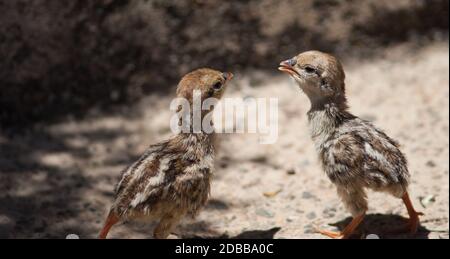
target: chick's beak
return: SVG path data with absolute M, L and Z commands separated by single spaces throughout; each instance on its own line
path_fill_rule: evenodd
M 286 73 L 290 74 L 292 76 L 299 76 L 298 72 L 296 71 L 294 67 L 297 63 L 297 61 L 293 58 L 294 59 L 285 60 L 287 61 L 282 61 L 279 65 L 278 70 L 279 70 Z
M 224 72 L 223 74 L 223 78 L 227 81 L 230 81 L 234 76 L 232 73 L 228 72 Z

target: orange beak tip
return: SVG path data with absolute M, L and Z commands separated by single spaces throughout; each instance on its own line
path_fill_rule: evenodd
M 278 70 L 282 72 L 288 73 L 291 71 L 285 66 L 281 66 L 277 68 L 279 69 Z

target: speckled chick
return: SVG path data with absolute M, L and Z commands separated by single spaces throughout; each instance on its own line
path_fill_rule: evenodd
M 168 140 L 149 147 L 140 159 L 123 171 L 121 178 L 116 188 L 116 196 L 99 237 L 103 239 L 107 237 L 108 233 L 112 226 L 121 221 L 134 220 L 158 223 L 154 231 L 154 238 L 161 239 L 167 238 L 173 229 L 183 217 L 189 215 L 194 217 L 207 202 L 210 191 L 210 181 L 212 176 L 215 153 L 214 133 L 197 132 L 191 131 L 187 133 L 179 133 Z M 220 99 L 224 92 L 226 84 L 232 77 L 232 73 L 224 73 L 209 69 L 199 69 L 184 76 L 177 87 L 177 97 L 188 101 L 191 106 L 191 121 L 193 117 L 193 96 L 195 89 L 200 92 L 202 101 L 209 97 Z M 202 112 L 202 116 L 206 116 L 207 112 Z
M 322 234 L 334 238 L 349 238 L 354 232 L 363 219 L 368 208 L 368 203 L 365 188 L 388 193 L 403 200 L 407 208 L 410 218 L 409 223 L 406 230 L 415 234 L 419 225 L 419 214 L 414 209 L 408 195 L 408 187 L 410 180 L 406 158 L 399 149 L 399 144 L 370 123 L 351 114 L 348 109 L 345 91 L 345 74 L 341 63 L 333 56 L 317 51 L 309 51 L 300 54 L 292 59 L 281 62 L 279 69 L 292 77 L 310 100 L 311 106 L 308 116 L 310 131 L 323 168 L 329 178 L 337 187 L 337 191 L 347 209 L 353 216 L 353 221 L 341 232 L 336 233 L 323 230 L 317 230 Z

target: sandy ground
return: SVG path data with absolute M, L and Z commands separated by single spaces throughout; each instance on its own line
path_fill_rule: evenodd
M 150 96 L 134 107 L 119 109 L 115 115 L 89 114 L 86 119 L 80 121 L 71 119 L 53 126 L 40 126 L 23 134 L 8 138 L 0 133 L 0 238 L 63 238 L 72 233 L 84 238 L 94 238 L 100 229 L 113 197 L 113 188 L 122 169 L 141 154 L 149 144 L 169 136 L 170 97 Z M 209 204 L 196 220 L 186 219 L 177 230 L 174 238 L 323 238 L 312 231 L 315 225 L 329 229 L 342 228 L 350 219 L 339 200 L 333 186 L 321 170 L 307 130 L 306 113 L 309 107 L 308 101 L 286 76 L 276 73 L 269 75 L 256 71 L 239 74 L 227 93 L 227 97 L 279 97 L 279 139 L 274 145 L 259 145 L 257 134 L 249 135 L 237 134 L 221 135 L 221 145 Z M 351 109 L 355 114 L 372 121 L 400 142 L 409 160 L 412 176 L 411 195 L 416 208 L 424 213 L 418 238 L 449 238 L 449 58 L 448 43 L 436 43 L 424 48 L 416 49 L 406 45 L 388 49 L 378 58 L 364 61 L 346 60 L 347 88 Z M 404 238 L 408 235 L 385 235 L 386 231 L 403 223 L 406 211 L 400 201 L 384 194 L 369 193 L 370 211 L 356 238 L 375 233 L 384 238 Z M 112 230 L 110 238 L 152 238 L 152 226 L 139 223 L 125 223 Z

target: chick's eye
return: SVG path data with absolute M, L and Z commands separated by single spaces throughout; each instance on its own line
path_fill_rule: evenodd
M 222 83 L 220 82 L 218 82 L 214 84 L 213 87 L 216 91 L 217 90 L 221 89 L 222 85 Z
M 315 68 L 308 66 L 303 69 L 308 73 L 312 74 L 317 72 L 317 70 Z

